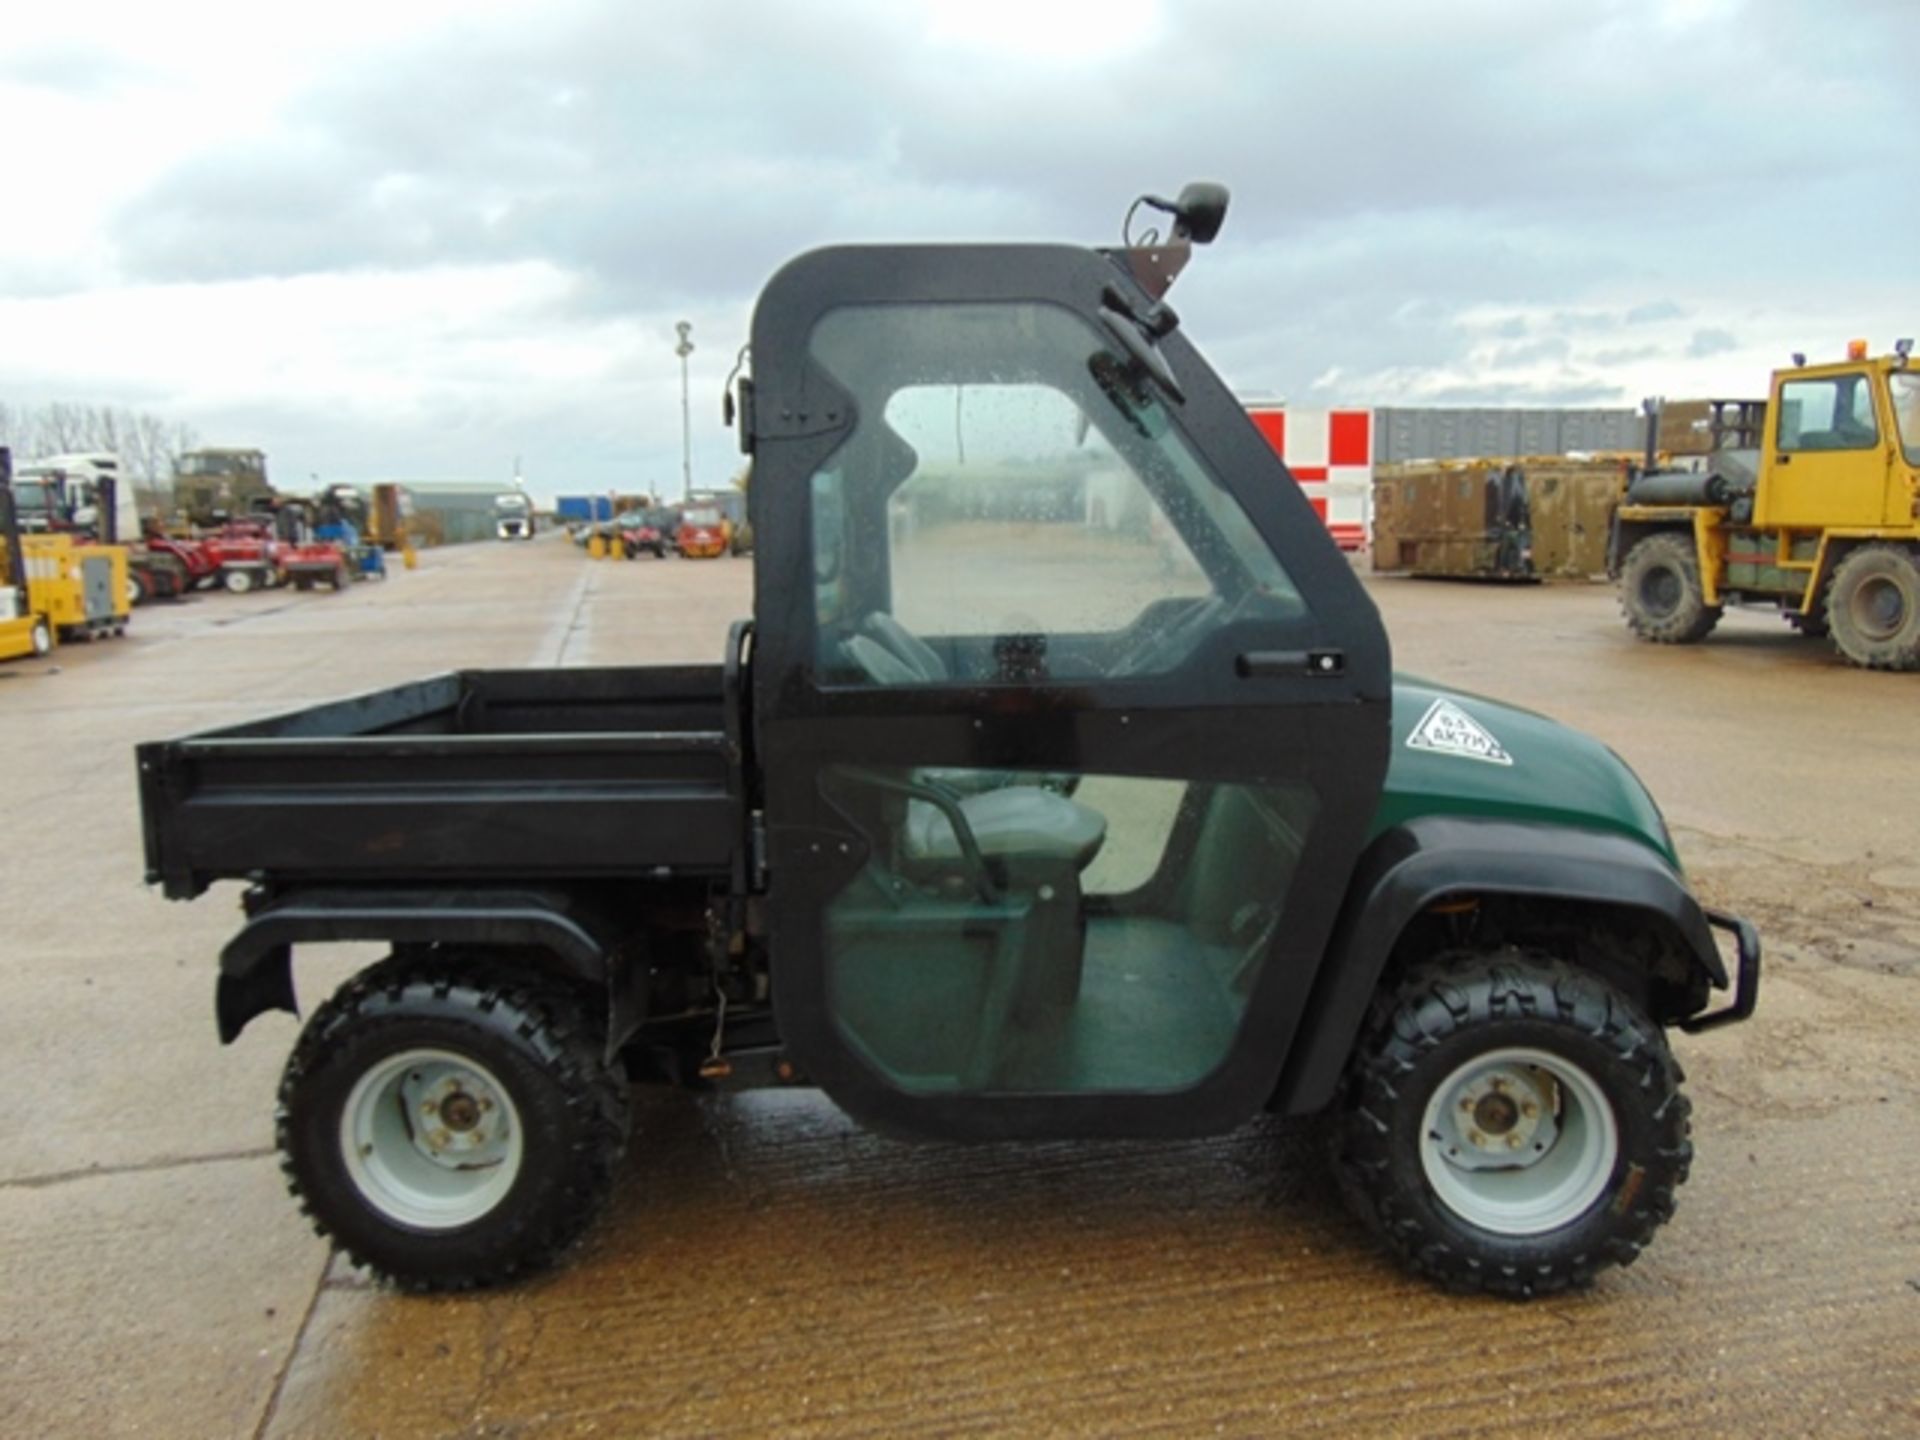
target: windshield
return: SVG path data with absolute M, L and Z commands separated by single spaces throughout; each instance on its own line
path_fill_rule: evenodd
M 16 508 L 23 516 L 29 513 L 44 515 L 51 509 L 49 484 L 39 480 L 16 480 L 13 486 Z
M 692 509 L 684 512 L 683 523 L 692 526 L 715 526 L 721 521 L 717 510 L 709 509 Z
M 526 511 L 529 507 L 529 502 L 525 496 L 514 494 L 508 494 L 497 497 L 495 503 L 496 509 L 500 511 L 518 513 Z
M 1920 374 L 1897 372 L 1890 376 L 1889 387 L 1904 457 L 1909 465 L 1920 466 Z

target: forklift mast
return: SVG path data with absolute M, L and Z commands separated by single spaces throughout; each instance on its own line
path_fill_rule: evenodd
M 6 570 L 5 581 L 7 585 L 21 590 L 24 596 L 26 573 L 20 530 L 12 487 L 12 455 L 9 447 L 0 446 L 0 533 L 4 534 Z

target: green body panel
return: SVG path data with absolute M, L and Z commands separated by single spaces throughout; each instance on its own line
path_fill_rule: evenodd
M 1662 816 L 1645 788 L 1624 761 L 1600 742 L 1538 714 L 1470 694 L 1439 689 L 1411 677 L 1396 675 L 1393 700 L 1393 750 L 1381 805 L 1374 818 L 1370 839 L 1394 826 L 1425 815 L 1467 816 L 1588 828 L 1623 833 L 1645 843 L 1678 870 L 1679 862 Z M 1495 741 L 1510 763 L 1409 744 L 1437 702 L 1448 702 Z

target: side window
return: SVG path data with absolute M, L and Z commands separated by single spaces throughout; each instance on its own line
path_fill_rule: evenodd
M 1782 452 L 1865 449 L 1877 446 L 1879 438 L 1869 379 L 1862 373 L 1793 381 L 1782 383 L 1776 447 Z
M 1156 397 L 1123 387 L 1105 337 L 1070 311 L 1046 304 L 853 307 L 823 319 L 812 340 L 813 356 L 853 395 L 857 425 L 815 480 L 817 666 L 824 683 L 851 686 L 1067 680 L 1155 675 L 1177 668 L 1215 631 L 1243 620 L 1297 618 L 1307 613 L 1302 599 L 1236 501 L 1169 421 Z M 840 534 L 838 556 L 821 549 L 830 531 Z

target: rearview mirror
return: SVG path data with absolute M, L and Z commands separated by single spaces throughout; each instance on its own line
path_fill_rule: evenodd
M 1176 202 L 1175 236 L 1187 238 L 1195 245 L 1207 245 L 1216 237 L 1224 221 L 1230 197 L 1226 186 L 1212 182 L 1193 182 L 1184 186 Z

